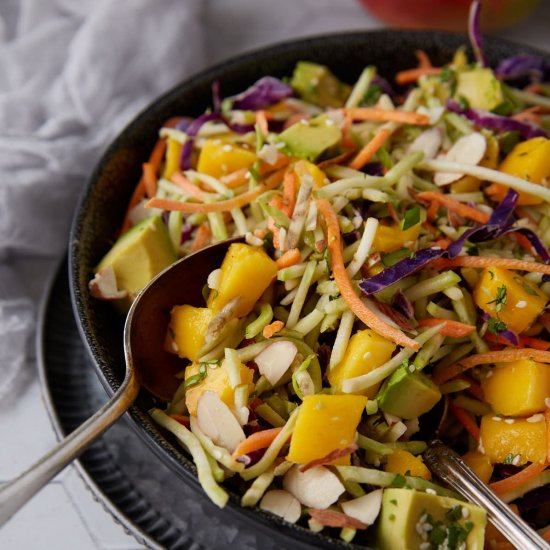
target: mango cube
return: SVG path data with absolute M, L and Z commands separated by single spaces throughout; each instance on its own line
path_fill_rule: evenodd
M 480 429 L 480 447 L 492 463 L 510 462 L 516 465 L 523 465 L 529 462 L 542 462 L 546 460 L 547 452 L 547 430 L 544 415 L 540 414 L 527 419 L 521 418 L 503 418 L 490 414 L 482 417 Z
M 251 311 L 255 304 L 274 279 L 278 269 L 276 262 L 271 259 L 263 249 L 240 243 L 232 243 L 229 248 L 224 258 L 221 268 L 221 276 L 218 290 L 211 291 L 208 300 L 208 306 L 215 314 L 234 298 L 240 297 L 240 301 L 235 310 L 235 317 L 241 317 L 247 315 Z
M 306 160 L 300 159 L 295 164 L 295 171 L 301 179 L 305 175 L 310 175 L 313 179 L 313 188 L 318 189 L 326 185 L 328 181 L 326 174 L 315 164 Z
M 224 362 L 220 365 L 208 365 L 204 364 L 206 369 L 205 377 L 197 383 L 189 386 L 186 391 L 185 396 L 185 402 L 188 410 L 191 415 L 196 415 L 198 401 L 201 395 L 207 391 L 213 391 L 231 408 L 234 404 L 234 391 L 231 386 L 228 373 Z M 241 363 L 240 370 L 242 384 L 252 384 L 254 371 Z M 192 377 L 200 374 L 201 365 L 194 363 L 185 368 L 185 380 L 189 380 Z
M 365 374 L 386 363 L 391 357 L 396 347 L 396 345 L 369 329 L 366 329 L 355 333 L 350 339 L 342 361 L 333 367 L 328 374 L 328 379 L 332 387 L 338 391 L 343 381 L 352 378 Z M 380 383 L 360 392 L 370 398 L 374 397 L 378 390 Z
M 174 173 L 180 171 L 180 157 L 183 144 L 178 141 L 174 139 L 168 138 L 167 142 L 166 157 L 165 164 L 163 172 L 163 178 L 170 179 Z
M 198 353 L 204 342 L 204 336 L 213 315 L 211 310 L 207 308 L 198 308 L 186 305 L 172 307 L 171 316 L 166 346 L 167 351 L 175 352 L 180 357 L 194 361 L 198 360 Z
M 355 436 L 357 428 L 367 401 L 366 397 L 355 395 L 341 395 L 316 394 L 305 396 L 297 417 L 296 424 L 292 436 L 287 460 L 297 463 L 307 463 L 313 460 L 323 458 L 334 450 L 344 448 L 355 442 Z M 349 456 L 334 459 L 333 464 L 347 465 L 351 462 Z
M 201 150 L 198 160 L 197 171 L 214 177 L 218 178 L 243 168 L 249 169 L 257 158 L 254 152 L 232 143 L 226 142 L 220 139 L 208 139 L 205 143 Z
M 519 177 L 533 183 L 546 185 L 546 181 L 550 176 L 550 163 L 547 162 L 550 155 L 550 140 L 543 137 L 536 137 L 525 141 L 518 143 L 502 162 L 499 167 L 499 170 L 508 174 Z M 531 205 L 543 203 L 543 199 L 528 193 L 519 191 L 518 205 Z M 489 191 L 495 200 L 501 200 L 507 192 L 507 188 L 499 184 L 494 184 L 490 186 Z
M 399 226 L 389 226 L 379 225 L 376 232 L 373 243 L 374 250 L 381 253 L 388 253 L 404 247 L 412 248 L 420 233 L 421 224 L 416 224 L 406 230 L 402 230 Z
M 491 376 L 482 380 L 482 384 L 485 400 L 491 405 L 493 410 L 497 413 L 509 416 L 525 416 L 544 411 L 545 407 L 545 399 L 550 396 L 550 365 L 539 363 L 531 359 L 524 359 L 518 361 L 500 364 L 490 371 Z
M 506 324 L 508 328 L 518 333 L 522 332 L 529 327 L 542 311 L 546 304 L 547 298 L 538 288 L 521 276 L 512 271 L 491 266 L 483 271 L 473 292 L 473 297 L 477 306 L 494 318 L 498 318 Z
M 396 448 L 388 458 L 383 470 L 394 473 L 404 475 L 408 472 L 410 476 L 420 477 L 427 480 L 431 480 L 431 473 L 420 457 L 415 456 L 411 453 L 402 449 Z
M 487 456 L 477 451 L 470 451 L 463 455 L 462 459 L 483 482 L 487 484 L 491 478 L 493 471 L 493 466 Z

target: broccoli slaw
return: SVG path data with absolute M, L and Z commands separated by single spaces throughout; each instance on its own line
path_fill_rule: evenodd
M 263 508 L 316 531 L 335 528 L 344 541 L 373 542 L 370 525 L 389 521 L 388 500 L 401 490 L 458 500 L 461 516 L 444 521 L 425 514 L 414 524 L 422 548 L 474 548 L 480 532 L 467 516 L 478 512 L 432 479 L 420 456 L 427 446 L 418 422 L 438 403 L 445 403 L 443 436 L 486 483 L 536 528 L 545 531 L 545 500 L 532 504 L 535 489 L 548 493 L 550 449 L 550 316 L 545 310 L 550 292 L 550 191 L 546 185 L 550 172 L 550 88 L 544 82 L 550 71 L 544 59 L 519 55 L 489 69 L 478 46 L 474 63 L 461 48 L 444 67 L 434 67 L 424 52 L 418 52 L 419 67 L 395 74 L 396 90 L 369 65 L 352 86 L 339 81 L 327 67 L 300 61 L 288 82 L 266 76 L 239 95 L 221 100 L 217 84 L 213 89 L 213 109 L 193 120 L 178 117 L 165 123 L 128 208 L 124 231 L 153 215 L 160 216 L 176 254 L 182 256 L 238 234 L 245 237 L 207 281 L 205 308 L 174 308 L 166 348 L 182 357 L 182 382 L 167 410 L 153 409 L 152 418 L 174 434 L 192 456 L 203 488 L 216 505 L 224 506 L 229 497 L 221 482 L 237 475 L 247 484 L 240 503 Z M 391 535 L 385 534 L 374 543 L 391 548 Z M 487 528 L 486 540 L 501 540 Z M 473 44 L 480 46 L 474 25 Z

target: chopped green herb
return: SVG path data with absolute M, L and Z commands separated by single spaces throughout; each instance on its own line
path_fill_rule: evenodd
M 394 521 L 396 517 L 394 514 L 390 514 L 389 517 L 389 519 L 390 521 Z
M 405 486 L 406 484 L 406 478 L 402 475 L 397 473 L 395 477 L 390 485 L 390 487 L 401 488 Z
M 514 454 L 512 453 L 508 453 L 503 460 L 503 464 L 512 464 L 514 459 Z
M 462 505 L 458 505 L 450 509 L 445 513 L 445 517 L 451 521 L 456 521 L 462 518 Z
M 514 276 L 514 281 L 521 285 L 523 289 L 524 289 L 526 293 L 532 296 L 538 296 L 538 293 L 529 285 L 518 276 Z
M 488 322 L 488 329 L 491 333 L 496 334 L 497 334 L 505 330 L 507 330 L 507 325 L 502 321 L 500 319 L 490 318 Z
M 382 93 L 381 87 L 377 85 L 371 85 L 366 92 L 363 97 L 362 103 L 368 106 L 376 104 L 380 97 Z
M 497 288 L 496 298 L 486 303 L 489 304 L 495 304 L 495 308 L 496 312 L 501 312 L 502 308 L 507 302 L 507 289 L 505 285 L 503 285 Z

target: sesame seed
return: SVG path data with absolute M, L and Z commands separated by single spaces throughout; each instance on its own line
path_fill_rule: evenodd
M 409 365 L 408 369 L 410 373 L 413 373 L 416 369 L 414 365 Z
M 521 455 L 519 454 L 517 455 L 516 455 L 512 461 L 512 464 L 515 466 L 519 465 L 519 463 L 521 459 Z
M 504 420 L 505 423 L 510 424 L 510 425 L 514 423 L 516 421 L 512 418 L 508 418 Z
M 493 374 L 493 371 L 491 370 L 487 372 L 486 377 L 486 378 L 490 378 Z
M 372 353 L 369 351 L 370 352 L 366 352 L 363 356 L 363 359 L 366 360 L 367 360 L 371 357 Z
M 428 494 L 433 495 L 437 495 L 437 493 L 434 489 L 428 488 L 426 490 L 427 495 Z
M 420 544 L 419 549 L 422 550 L 430 550 L 431 546 L 431 543 L 428 542 L 424 542 Z
M 525 420 L 528 422 L 531 423 L 536 423 L 541 421 L 544 419 L 544 415 L 541 413 L 540 413 L 533 415 Z
M 462 515 L 463 518 L 466 519 L 470 516 L 470 510 L 464 506 L 463 506 L 461 511 Z
M 492 419 L 494 421 L 502 421 L 502 418 L 498 416 L 493 416 Z
M 517 302 L 515 307 L 518 308 L 522 309 L 526 307 L 527 306 L 527 302 L 525 300 L 521 300 Z
M 222 146 L 222 150 L 226 152 L 230 152 L 232 150 L 232 146 L 230 144 L 226 144 Z
M 478 444 L 478 450 L 481 454 L 485 454 L 485 450 L 483 445 L 482 442 L 481 437 Z

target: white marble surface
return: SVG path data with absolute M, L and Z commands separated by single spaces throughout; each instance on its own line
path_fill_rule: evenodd
M 203 16 L 197 24 L 204 27 L 207 64 L 210 64 L 259 46 L 297 37 L 330 31 L 380 28 L 381 23 L 373 19 L 352 0 L 205 0 Z M 67 550 L 77 548 L 81 550 L 109 549 L 128 550 L 143 547 L 123 530 L 93 497 L 73 467 L 70 467 L 55 479 L 0 530 L 0 548 L 24 550 L 45 549 Z M 39 457 L 55 443 L 56 438 L 43 402 L 36 372 L 35 358 L 30 357 L 21 376 L 18 392 L 0 404 L 0 440 L 2 444 L 0 454 L 0 483 L 9 480 Z M 550 2 L 543 0 L 536 14 L 522 24 L 500 33 L 502 37 L 550 51 Z M 58 259 L 41 259 L 19 259 L 14 266 L 28 295 L 38 304 L 46 279 L 43 275 L 55 269 Z

